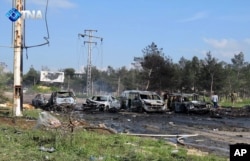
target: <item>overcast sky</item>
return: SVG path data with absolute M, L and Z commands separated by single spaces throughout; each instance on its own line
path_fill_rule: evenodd
M 117 68 L 124 66 L 130 67 L 134 57 L 143 57 L 142 50 L 153 42 L 156 43 L 159 48 L 163 48 L 163 52 L 177 63 L 182 56 L 187 59 L 191 60 L 194 55 L 202 59 L 209 50 L 214 57 L 222 61 L 231 62 L 230 60 L 237 54 L 242 51 L 245 56 L 245 61 L 250 62 L 250 34 L 249 30 L 250 22 L 250 0 L 244 0 L 167 0 L 60 0 L 49 0 L 47 19 L 49 34 L 49 45 L 24 50 L 24 73 L 28 71 L 31 66 L 40 71 L 42 67 L 46 67 L 53 71 L 66 68 L 73 68 L 78 71 L 87 65 L 88 51 L 88 43 L 83 43 L 89 40 L 86 38 L 78 37 L 78 34 L 84 34 L 84 30 L 90 29 L 98 31 L 91 33 L 95 36 L 103 38 L 103 43 L 97 38 L 91 39 L 98 44 L 92 44 L 92 65 L 100 68 L 104 68 L 110 66 Z M 5 15 L 12 7 L 12 0 L 0 0 L 0 62 L 6 63 L 9 70 L 13 72 L 13 48 L 9 48 L 12 44 L 12 23 Z M 43 15 L 43 19 L 26 19 L 26 27 L 25 42 L 26 46 L 38 45 L 45 42 L 44 37 L 47 37 L 45 18 L 45 8 L 46 0 L 26 0 L 26 10 L 41 10 Z

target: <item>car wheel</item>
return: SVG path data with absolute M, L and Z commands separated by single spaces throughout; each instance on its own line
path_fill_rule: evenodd
M 180 107 L 180 112 L 185 113 L 187 113 L 187 109 L 186 105 L 183 105 L 183 103 Z
M 100 111 L 104 112 L 105 110 L 105 106 L 104 105 L 100 105 L 99 110 Z

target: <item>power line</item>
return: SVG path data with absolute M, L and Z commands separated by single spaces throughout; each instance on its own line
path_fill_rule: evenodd
M 93 32 L 97 32 L 97 30 L 93 30 L 89 29 L 88 30 L 84 30 L 84 34 L 79 34 L 77 35 L 81 37 L 85 38 L 83 37 L 88 37 L 88 41 L 84 41 L 84 44 L 88 43 L 88 52 L 87 69 L 87 83 L 86 90 L 87 96 L 92 95 L 92 87 L 91 74 L 92 62 L 91 58 L 92 60 L 92 47 L 91 49 L 92 44 L 97 44 L 97 42 L 91 40 L 95 38 L 96 39 L 100 39 L 102 43 L 103 39 L 102 37 L 94 36 L 92 34 Z

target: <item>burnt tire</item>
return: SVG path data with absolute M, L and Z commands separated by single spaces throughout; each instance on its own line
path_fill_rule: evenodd
M 108 112 L 113 113 L 117 113 L 118 111 L 118 109 L 114 108 L 110 108 L 109 107 Z
M 104 105 L 100 105 L 99 110 L 99 111 L 104 112 L 105 110 L 105 106 Z

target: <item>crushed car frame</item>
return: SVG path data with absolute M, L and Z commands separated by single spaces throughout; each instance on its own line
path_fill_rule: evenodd
M 120 108 L 120 102 L 114 97 L 110 95 L 95 95 L 86 99 L 86 104 L 83 104 L 83 110 L 97 110 L 102 111 L 117 112 Z
M 177 113 L 205 113 L 209 112 L 212 105 L 211 102 L 205 100 L 204 96 L 202 97 L 199 95 L 195 93 L 189 93 L 191 94 L 185 93 L 170 93 L 167 100 L 168 108 L 171 110 Z
M 45 96 L 45 95 L 40 93 L 36 95 L 32 100 L 32 105 L 36 108 L 40 108 L 38 107 L 43 108 L 47 105 L 48 101 Z
M 47 110 L 60 111 L 70 111 L 74 109 L 76 105 L 76 99 L 75 94 L 71 91 L 55 91 L 57 92 L 52 92 L 52 93 L 48 101 L 48 102 L 47 106 L 46 104 Z
M 164 112 L 167 110 L 167 106 L 165 104 L 163 100 L 157 93 L 149 91 L 131 90 L 125 90 L 127 91 L 123 91 L 121 95 L 121 108 L 123 108 L 131 111 L 144 112 L 142 111 L 149 112 Z

